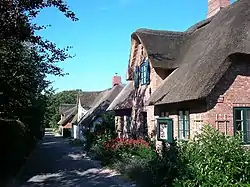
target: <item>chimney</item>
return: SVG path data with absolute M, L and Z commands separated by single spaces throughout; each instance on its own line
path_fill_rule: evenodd
M 230 0 L 208 0 L 208 11 L 207 18 L 209 18 L 213 16 L 217 13 L 222 9 L 230 5 Z
M 115 87 L 113 86 L 118 85 L 122 83 L 121 80 L 121 76 L 118 76 L 116 72 L 114 77 L 113 75 L 112 82 L 112 87 Z

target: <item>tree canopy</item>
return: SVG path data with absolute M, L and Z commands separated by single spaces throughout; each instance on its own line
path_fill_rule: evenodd
M 64 0 L 1 0 L 0 3 L 0 86 L 0 124 L 5 120 L 9 123 L 8 119 L 21 121 L 25 126 L 24 136 L 12 137 L 8 137 L 8 139 L 25 138 L 19 141 L 25 141 L 24 145 L 33 142 L 35 138 L 41 137 L 41 129 L 44 125 L 46 114 L 46 108 L 48 105 L 48 99 L 50 95 L 50 82 L 47 78 L 48 75 L 63 76 L 65 75 L 61 68 L 57 66 L 57 62 L 60 62 L 72 57 L 68 52 L 70 47 L 66 47 L 62 49 L 57 47 L 55 43 L 45 39 L 41 36 L 37 34 L 39 30 L 46 29 L 46 26 L 38 25 L 34 20 L 42 9 L 53 7 L 57 9 L 68 18 L 74 21 L 78 20 L 73 11 L 72 12 Z M 0 136 L 2 141 L 6 141 L 4 131 Z M 15 128 L 15 125 L 10 125 L 9 128 Z M 6 158 L 10 158 L 7 153 Z M 13 123 L 17 125 L 22 123 Z

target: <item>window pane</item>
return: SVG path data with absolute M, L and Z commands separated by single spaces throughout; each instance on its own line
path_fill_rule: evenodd
M 246 114 L 246 120 L 250 120 L 250 110 L 245 110 Z
M 236 131 L 242 131 L 243 129 L 242 130 L 243 122 L 244 121 L 236 121 L 235 128 L 236 126 Z
M 185 138 L 189 138 L 189 130 L 186 130 L 184 136 Z
M 243 110 L 237 110 L 239 109 L 235 110 L 235 119 L 238 120 L 243 120 Z
M 189 111 L 185 111 L 184 118 L 184 120 L 188 120 L 189 118 Z
M 245 133 L 246 142 L 250 142 L 250 110 L 246 110 L 246 125 L 244 131 L 245 129 L 244 135 Z
M 189 130 L 189 121 L 187 119 L 185 122 L 184 130 Z
M 183 111 L 179 111 L 179 117 L 178 115 L 179 119 L 179 120 L 183 120 Z
M 184 138 L 183 135 L 183 131 L 179 131 L 179 139 L 183 139 Z
M 183 120 L 179 120 L 179 130 L 183 130 Z

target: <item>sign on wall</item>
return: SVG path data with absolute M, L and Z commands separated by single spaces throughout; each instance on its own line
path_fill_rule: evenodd
M 157 139 L 160 141 L 169 142 L 167 143 L 172 143 L 173 141 L 173 119 L 165 117 L 159 117 L 161 118 L 157 118 Z

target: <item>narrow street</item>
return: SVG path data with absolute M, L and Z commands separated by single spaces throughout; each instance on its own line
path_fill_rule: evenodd
M 111 175 L 110 172 L 104 172 L 105 170 L 100 169 L 97 163 L 83 156 L 79 150 L 79 148 L 73 147 L 65 140 L 61 137 L 56 137 L 50 132 L 46 132 L 44 139 L 38 147 L 32 154 L 30 158 L 26 164 L 19 178 L 16 182 L 16 187 L 41 187 L 39 186 L 48 187 L 52 187 L 63 186 L 68 187 L 72 186 L 77 187 L 118 187 L 122 186 L 126 187 L 131 185 L 125 183 L 120 180 L 119 176 L 115 175 Z

